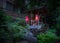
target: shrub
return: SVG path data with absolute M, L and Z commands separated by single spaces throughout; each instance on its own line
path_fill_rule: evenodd
M 50 30 L 48 31 L 46 32 L 48 33 L 43 34 L 45 33 L 42 33 L 38 35 L 37 34 L 38 43 L 53 43 L 54 41 L 57 37 L 53 31 L 52 33 L 53 29 L 52 31 Z

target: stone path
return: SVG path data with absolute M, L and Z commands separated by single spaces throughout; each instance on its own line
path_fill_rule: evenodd
M 19 42 L 16 43 L 37 43 L 37 38 L 35 37 L 34 36 L 31 32 L 26 32 L 25 37 L 24 35 L 24 40 Z
M 19 43 L 28 43 L 28 41 L 19 41 L 21 42 L 16 42 Z

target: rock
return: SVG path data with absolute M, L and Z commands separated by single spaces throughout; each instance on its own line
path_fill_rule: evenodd
M 16 42 L 19 43 L 28 43 L 28 41 L 18 41 L 20 42 Z
M 24 38 L 26 39 L 24 40 L 26 40 L 30 43 L 37 43 L 37 38 L 35 37 L 34 36 L 31 32 L 27 32 Z

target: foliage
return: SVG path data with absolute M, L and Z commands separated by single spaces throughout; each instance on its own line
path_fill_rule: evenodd
M 7 16 L 6 14 L 6 22 L 8 23 L 13 21 L 11 16 Z
M 13 33 L 13 37 L 16 38 L 16 37 L 19 38 L 20 36 L 20 39 L 23 35 L 22 34 L 24 33 L 21 32 L 22 30 L 21 31 L 19 30 L 24 28 L 21 26 L 15 25 L 17 24 L 11 24 L 11 22 L 9 27 L 10 29 L 9 30 Z M 21 35 L 22 35 L 22 36 L 21 37 Z
M 21 26 L 21 24 L 25 24 L 26 23 L 25 20 L 21 20 L 19 23 Z
M 59 29 L 60 28 L 60 24 L 56 24 L 56 29 Z
M 4 13 L 2 9 L 0 9 L 0 25 L 7 24 L 5 23 L 6 21 L 5 17 L 7 16 L 3 15 Z
M 16 0 L 14 1 L 19 7 L 20 5 L 20 8 L 24 9 L 25 8 L 29 10 L 36 6 L 37 4 L 37 6 L 40 5 L 40 1 L 38 0 Z M 28 1 L 27 4 L 27 6 L 25 2 Z
M 17 5 L 20 7 L 23 7 L 24 5 L 24 0 L 14 0 L 14 1 L 16 4 Z
M 8 19 L 5 12 L 1 9 L 0 10 L 0 39 L 1 43 L 3 43 L 1 42 L 5 43 L 5 40 L 7 40 L 11 39 L 12 35 L 11 37 L 11 34 L 8 29 L 7 23 L 7 19 Z
M 13 38 L 15 41 L 23 39 L 26 33 L 27 32 L 29 31 L 26 31 L 27 26 L 25 24 L 25 20 L 18 20 L 18 22 L 13 22 L 15 23 L 11 22 L 6 25 L 8 25 L 8 29 L 12 34 Z
M 42 33 L 38 35 L 37 34 L 38 43 L 53 43 L 54 41 L 54 40 L 58 39 L 58 38 L 55 33 L 55 30 L 48 30 L 50 31 L 46 31 L 48 32 L 44 34 L 45 33 Z
M 0 24 L 0 42 L 2 39 L 5 40 L 7 39 L 8 41 L 8 39 L 12 41 L 15 40 L 16 41 L 17 40 L 21 40 L 24 36 L 26 31 L 25 28 L 26 28 L 24 24 L 24 26 L 16 22 L 13 23 L 12 21 L 12 17 L 5 15 L 4 11 L 0 10 L 0 19 L 1 17 Z M 20 20 L 21 23 L 25 22 L 23 19 L 22 22 Z M 4 41 L 4 43 L 5 43 L 5 42 Z M 12 43 L 12 42 L 11 41 L 11 43 Z

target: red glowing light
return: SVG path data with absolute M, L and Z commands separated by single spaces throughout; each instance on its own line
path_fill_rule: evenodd
M 27 23 L 29 20 L 28 16 L 27 15 L 25 19 Z
M 36 15 L 35 20 L 38 21 L 39 19 L 38 15 Z

